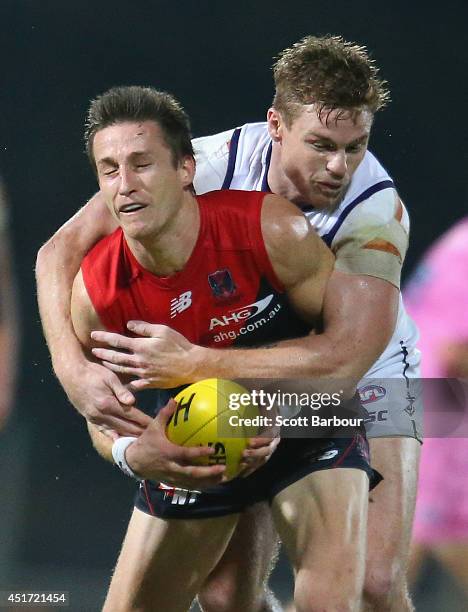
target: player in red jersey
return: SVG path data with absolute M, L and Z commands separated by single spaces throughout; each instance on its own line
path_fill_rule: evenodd
M 169 95 L 134 87 L 111 90 L 92 103 L 88 118 L 87 145 L 107 206 L 121 228 L 91 250 L 73 284 L 72 317 L 77 335 L 88 350 L 92 350 L 91 331 L 105 328 L 123 332 L 129 317 L 143 317 L 153 323 L 172 321 L 172 326 L 200 342 L 216 342 L 213 320 L 220 318 L 226 300 L 237 301 L 239 307 L 275 303 L 265 327 L 273 340 L 305 332 L 321 313 L 324 292 L 334 259 L 297 208 L 275 194 L 215 193 L 197 199 L 193 193 L 194 162 L 185 114 Z M 295 604 L 299 610 L 333 609 L 358 609 L 364 579 L 368 477 L 375 477 L 367 462 L 367 445 L 362 430 L 347 439 L 282 440 L 270 461 L 249 477 L 221 485 L 223 466 L 195 467 L 189 463 L 196 456 L 210 453 L 209 448 L 185 449 L 169 443 L 163 428 L 172 408 L 168 405 L 152 420 L 138 440 L 116 440 L 124 469 L 144 479 L 105 605 L 105 610 L 187 610 L 226 549 L 244 507 L 260 502 L 270 502 L 276 525 L 290 554 L 296 574 Z M 158 484 L 158 480 L 175 486 L 209 488 L 186 507 L 172 508 Z M 101 454 L 112 461 L 112 436 L 89 424 L 94 443 Z M 322 580 L 319 584 L 310 580 L 320 566 Z M 251 199 L 246 209 L 240 205 L 244 198 Z M 237 339 L 244 336 L 239 322 Z M 282 360 L 282 350 L 273 349 Z

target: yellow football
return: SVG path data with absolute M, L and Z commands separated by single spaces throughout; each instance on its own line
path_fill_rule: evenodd
M 219 464 L 226 465 L 226 475 L 229 480 L 239 475 L 242 452 L 246 448 L 249 439 L 258 434 L 258 428 L 248 424 L 244 424 L 243 419 L 250 419 L 258 415 L 258 409 L 246 401 L 249 392 L 242 386 L 232 381 L 220 379 L 207 379 L 195 383 L 187 387 L 174 397 L 178 405 L 167 426 L 167 437 L 174 443 L 184 446 L 212 446 L 216 452 L 209 456 L 200 458 L 195 462 L 200 465 L 210 465 Z M 244 394 L 244 405 L 237 407 L 241 394 Z M 231 408 L 234 399 L 236 410 Z M 239 417 L 232 420 L 232 416 Z

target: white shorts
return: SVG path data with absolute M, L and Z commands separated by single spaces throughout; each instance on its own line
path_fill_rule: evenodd
M 401 350 L 383 362 L 378 362 L 359 383 L 358 387 L 361 403 L 368 413 L 365 423 L 368 438 L 389 437 L 410 437 L 422 442 L 423 434 L 423 415 L 422 386 L 420 376 L 420 351 L 415 348 L 409 349 L 401 342 Z

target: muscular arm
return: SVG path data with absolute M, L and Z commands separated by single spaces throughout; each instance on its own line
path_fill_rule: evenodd
M 96 194 L 87 204 L 56 232 L 39 250 L 36 265 L 36 272 L 39 308 L 45 336 L 50 350 L 54 369 L 60 380 L 63 373 L 66 378 L 66 371 L 73 359 L 82 356 L 81 346 L 76 337 L 71 323 L 70 306 L 73 281 L 79 270 L 83 257 L 97 241 L 115 229 L 115 224 L 99 194 Z
M 132 405 L 136 399 L 120 382 L 117 376 L 97 363 L 88 361 L 74 332 L 71 320 L 70 309 L 72 283 L 80 267 L 82 259 L 95 242 L 115 229 L 115 223 L 98 193 L 71 219 L 56 232 L 41 248 L 37 256 L 36 271 L 39 308 L 45 336 L 51 353 L 53 368 L 71 402 L 79 412 L 89 420 L 117 430 L 122 434 L 133 435 L 140 434 L 146 420 Z
M 147 417 L 146 428 L 139 438 L 128 447 L 126 457 L 129 464 L 141 477 L 154 480 L 162 480 L 167 483 L 190 488 L 206 488 L 222 482 L 225 466 L 201 466 L 193 465 L 198 458 L 213 454 L 212 447 L 197 447 L 187 448 L 173 444 L 167 438 L 165 432 L 166 424 L 176 405 L 172 400 L 161 410 L 155 419 Z M 80 269 L 74 280 L 71 299 L 71 318 L 76 335 L 86 351 L 93 347 L 90 331 L 103 327 L 86 290 Z M 115 431 L 103 431 L 93 424 L 88 422 L 88 429 L 95 449 L 106 460 L 113 462 L 112 447 L 114 440 L 119 437 Z
M 277 274 L 285 286 L 292 304 L 302 316 L 309 319 L 323 311 L 323 333 L 281 342 L 272 348 L 248 350 L 203 349 L 198 352 L 194 349 L 195 376 L 202 378 L 211 376 L 293 378 L 331 377 L 349 380 L 351 385 L 358 382 L 384 350 L 393 332 L 398 310 L 399 290 L 389 282 L 372 276 L 347 273 L 335 269 L 328 279 L 331 259 L 321 240 L 313 233 L 313 240 L 310 236 L 299 238 L 279 224 L 275 229 L 274 224 L 281 216 L 267 201 L 264 211 L 268 213 L 262 221 L 265 239 L 270 258 Z M 304 249 L 304 240 L 309 240 L 310 244 Z M 310 267 L 313 261 L 316 265 L 315 269 Z
M 283 341 L 271 348 L 250 350 L 233 350 L 223 351 L 216 349 L 203 349 L 203 352 L 194 351 L 197 367 L 195 375 L 201 378 L 213 376 L 240 378 L 244 377 L 297 378 L 331 377 L 348 380 L 351 385 L 359 381 L 384 350 L 393 332 L 398 308 L 398 290 L 386 281 L 367 276 L 352 275 L 334 271 L 329 280 L 324 302 L 324 333 Z
M 274 347 L 251 349 L 213 349 L 193 345 L 178 333 L 165 326 L 148 324 L 143 322 L 130 323 L 132 332 L 145 337 L 140 339 L 127 339 L 111 334 L 96 334 L 96 338 L 120 351 L 98 349 L 94 354 L 107 362 L 110 369 L 140 377 L 132 384 L 135 389 L 147 386 L 174 386 L 209 377 L 248 378 L 310 378 L 323 377 L 347 380 L 350 388 L 358 382 L 384 350 L 392 334 L 397 314 L 399 290 L 388 281 L 365 274 L 352 273 L 335 270 L 326 284 L 332 263 L 332 257 L 322 242 L 308 226 L 298 211 L 276 196 L 270 196 L 266 199 L 262 221 L 267 249 L 276 273 L 285 286 L 293 305 L 303 317 L 311 321 L 323 310 L 324 332 L 281 342 Z

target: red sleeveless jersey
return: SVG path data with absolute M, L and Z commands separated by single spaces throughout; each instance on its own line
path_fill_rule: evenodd
M 81 267 L 87 292 L 102 323 L 109 330 L 130 336 L 125 324 L 131 319 L 167 325 L 183 334 L 191 342 L 205 346 L 256 345 L 305 334 L 307 328 L 290 309 L 284 290 L 270 263 L 261 232 L 261 211 L 265 193 L 229 190 L 213 192 L 197 197 L 200 214 L 200 226 L 199 235 L 191 256 L 182 270 L 169 277 L 157 276 L 141 266 L 131 252 L 120 228 L 97 244 L 85 257 Z

